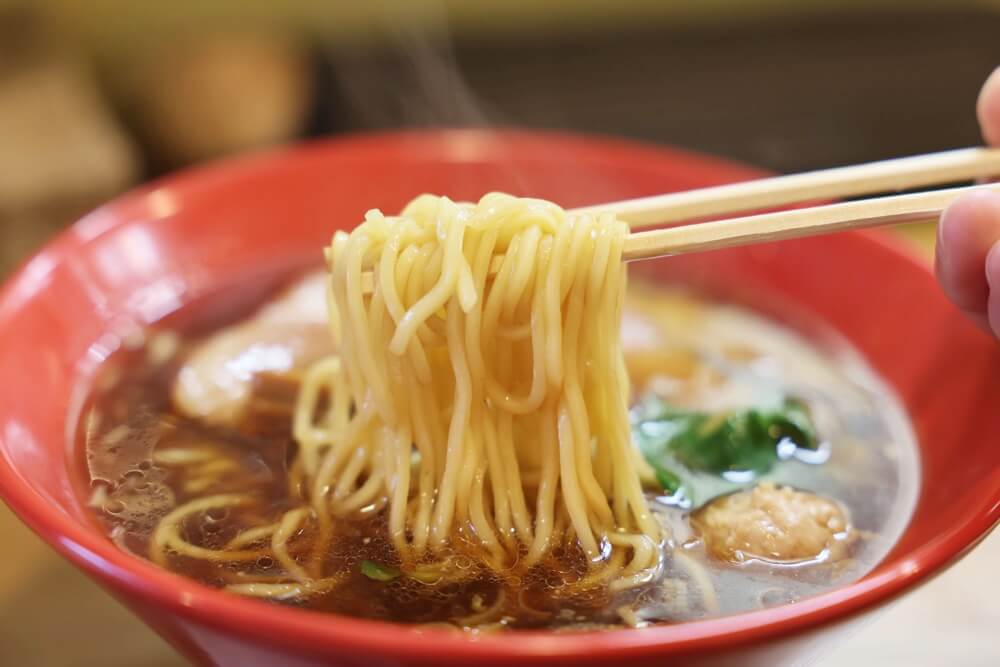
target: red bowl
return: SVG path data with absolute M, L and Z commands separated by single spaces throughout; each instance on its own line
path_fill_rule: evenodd
M 335 228 L 353 226 L 371 206 L 393 211 L 422 190 L 471 200 L 492 189 L 545 197 L 572 206 L 755 178 L 760 171 L 693 154 L 602 139 L 518 132 L 453 131 L 359 136 L 235 160 L 174 176 L 123 197 L 85 217 L 22 267 L 0 294 L 0 494 L 21 518 L 56 550 L 86 572 L 195 662 L 214 665 L 374 665 L 661 664 L 672 658 L 686 665 L 777 665 L 817 652 L 878 608 L 942 570 L 983 539 L 1000 515 L 1000 347 L 965 321 L 942 297 L 925 265 L 880 235 L 853 233 L 680 258 L 654 264 L 652 271 L 744 287 L 743 292 L 816 315 L 853 343 L 896 391 L 913 419 L 921 446 L 923 474 L 920 501 L 911 523 L 892 553 L 868 577 L 843 588 L 779 608 L 673 626 L 590 634 L 511 633 L 500 637 L 469 637 L 279 607 L 222 593 L 162 570 L 117 549 L 94 523 L 81 499 L 84 482 L 74 441 L 81 396 L 95 367 L 119 344 L 121 332 L 138 323 L 150 322 L 256 268 L 313 257 Z

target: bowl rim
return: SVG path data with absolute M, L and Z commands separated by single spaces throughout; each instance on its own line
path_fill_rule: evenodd
M 484 658 L 538 661 L 584 657 L 591 659 L 667 656 L 725 649 L 791 635 L 837 620 L 843 620 L 886 603 L 941 571 L 984 539 L 1000 519 L 1000 490 L 962 521 L 887 567 L 883 567 L 853 583 L 788 605 L 674 625 L 561 635 L 545 631 L 526 631 L 495 636 L 467 635 L 285 607 L 226 593 L 170 572 L 120 550 L 110 540 L 47 502 L 7 460 L 0 454 L 0 496 L 29 527 L 61 555 L 125 599 L 134 598 L 200 624 L 259 642 L 322 654 L 332 651 L 358 651 L 399 658 L 437 655 L 456 662 Z M 556 143 L 597 154 L 610 161 L 655 162 L 678 160 L 707 167 L 736 179 L 761 176 L 767 172 L 697 153 L 614 138 L 558 132 L 514 130 L 408 130 L 354 134 L 234 157 L 166 176 L 122 195 L 85 216 L 23 263 L 0 288 L 0 331 L 12 327 L 18 310 L 41 287 L 40 274 L 112 229 L 135 221 L 105 214 L 139 202 L 150 193 L 167 187 L 182 196 L 270 168 L 294 162 L 309 154 L 347 149 L 376 150 L 392 147 L 405 140 L 440 146 L 453 141 L 498 141 L 544 145 Z M 856 233 L 859 243 L 872 244 L 910 264 L 911 270 L 928 274 L 931 268 L 900 242 L 877 233 Z

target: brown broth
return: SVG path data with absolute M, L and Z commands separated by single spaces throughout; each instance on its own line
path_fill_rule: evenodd
M 326 612 L 409 623 L 450 623 L 456 626 L 574 629 L 685 621 L 790 602 L 857 579 L 872 569 L 894 543 L 913 510 L 918 474 L 914 442 L 902 412 L 864 363 L 842 343 L 820 347 L 744 309 L 705 302 L 685 294 L 640 286 L 629 294 L 624 336 L 632 379 L 642 388 L 668 395 L 672 401 L 704 409 L 721 409 L 776 386 L 793 389 L 808 400 L 829 443 L 828 459 L 822 466 L 803 461 L 786 462 L 769 479 L 834 498 L 847 508 L 860 537 L 844 561 L 791 566 L 755 561 L 736 566 L 714 560 L 690 529 L 689 512 L 651 496 L 653 507 L 671 529 L 662 579 L 655 585 L 613 596 L 599 587 L 564 594 L 588 569 L 581 553 L 569 547 L 516 578 L 502 578 L 477 566 L 464 554 L 474 547 L 458 533 L 450 553 L 453 571 L 440 581 L 419 581 L 403 576 L 380 582 L 361 573 L 364 560 L 389 568 L 400 565 L 387 537 L 382 512 L 334 522 L 334 540 L 324 554 L 323 571 L 342 577 L 334 588 L 283 602 Z M 257 378 L 251 410 L 235 428 L 208 426 L 178 413 L 170 403 L 170 387 L 180 363 L 202 333 L 216 328 L 212 299 L 156 326 L 112 355 L 98 371 L 80 432 L 95 496 L 89 502 L 117 545 L 146 558 L 157 522 L 173 507 L 208 494 L 252 493 L 255 502 L 182 522 L 182 534 L 188 543 L 219 550 L 242 531 L 278 521 L 284 512 L 302 503 L 288 481 L 296 447 L 289 431 L 295 384 L 275 377 Z M 235 564 L 219 564 L 170 552 L 166 565 L 172 570 L 214 587 L 272 580 L 284 572 L 270 556 Z M 313 550 L 316 531 L 308 524 L 290 541 L 291 554 L 304 556 Z M 205 460 L 182 466 L 160 460 L 167 455 L 201 457 Z M 733 484 L 720 482 L 719 493 L 730 491 Z M 215 473 L 197 472 L 211 462 Z

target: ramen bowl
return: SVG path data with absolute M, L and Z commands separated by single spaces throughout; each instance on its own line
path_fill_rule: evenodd
M 948 567 L 986 536 L 1000 515 L 1000 346 L 964 320 L 943 298 L 925 264 L 882 234 L 851 233 L 669 259 L 643 267 L 652 279 L 699 283 L 798 326 L 804 319 L 821 321 L 856 348 L 894 391 L 911 418 L 920 446 L 921 474 L 919 499 L 910 524 L 886 558 L 866 577 L 842 588 L 775 608 L 681 624 L 592 633 L 511 632 L 498 636 L 455 633 L 317 613 L 234 596 L 202 585 L 125 553 L 112 543 L 86 506 L 88 487 L 77 436 L 82 399 L 96 368 L 121 344 L 125 332 L 156 321 L 257 268 L 318 263 L 320 250 L 335 229 L 351 227 L 373 206 L 394 212 L 418 192 L 437 192 L 472 201 L 491 189 L 547 198 L 569 207 L 761 177 L 757 170 L 695 154 L 604 139 L 521 132 L 445 131 L 358 136 L 243 158 L 179 174 L 122 197 L 88 215 L 22 266 L 0 292 L 0 493 L 17 514 L 53 548 L 105 588 L 197 665 L 449 665 L 608 664 L 763 665 L 798 664 L 834 645 L 882 607 Z

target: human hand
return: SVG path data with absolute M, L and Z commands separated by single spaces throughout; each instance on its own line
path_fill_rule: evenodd
M 1000 194 L 993 192 L 978 192 L 964 195 L 953 202 L 943 214 L 938 229 L 936 253 L 936 271 L 938 280 L 948 297 L 976 323 L 1000 338 Z M 977 102 L 977 114 L 984 139 L 988 145 L 1000 147 L 1000 67 L 987 79 Z

